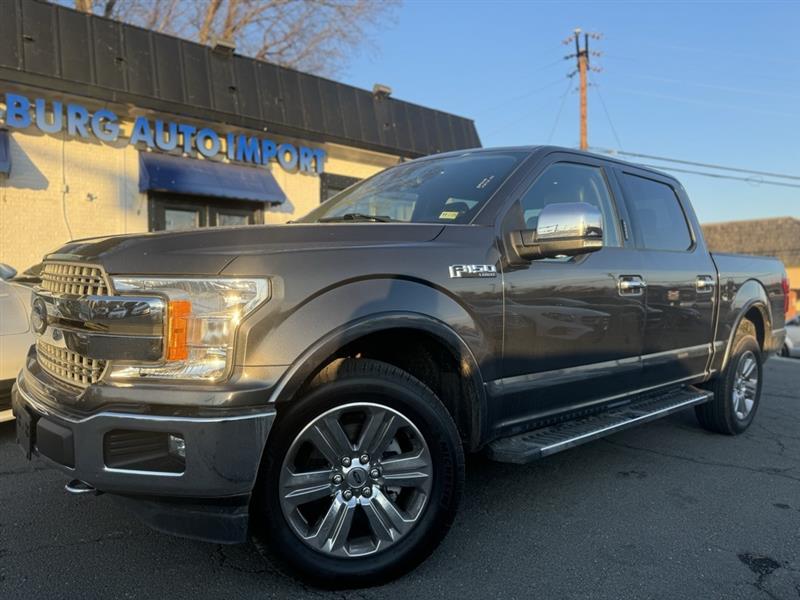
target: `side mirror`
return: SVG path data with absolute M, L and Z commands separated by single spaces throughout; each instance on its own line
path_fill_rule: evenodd
M 544 207 L 538 218 L 537 228 L 533 230 L 523 230 L 514 232 L 513 239 L 516 250 L 522 258 L 530 260 L 560 256 L 572 256 L 596 251 L 603 248 L 602 213 L 595 207 L 587 202 L 550 204 Z
M 13 278 L 17 275 L 17 271 L 12 267 L 4 263 L 0 263 L 0 279 L 5 280 L 9 280 Z

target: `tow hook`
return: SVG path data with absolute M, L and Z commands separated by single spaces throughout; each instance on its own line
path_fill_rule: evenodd
M 103 492 L 96 489 L 86 482 L 77 479 L 71 481 L 65 485 L 65 491 L 73 495 L 93 494 L 97 496 L 103 494 Z

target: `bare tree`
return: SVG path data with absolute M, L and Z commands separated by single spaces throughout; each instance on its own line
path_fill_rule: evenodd
M 236 45 L 237 51 L 245 55 L 310 72 L 330 75 L 338 72 L 361 46 L 373 44 L 369 34 L 375 27 L 392 20 L 399 0 L 121 0 L 73 0 L 76 9 L 118 19 L 154 30 L 172 34 L 205 44 L 212 44 L 222 39 Z

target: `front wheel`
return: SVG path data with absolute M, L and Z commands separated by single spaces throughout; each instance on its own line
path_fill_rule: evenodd
M 696 407 L 696 414 L 699 422 L 706 429 L 720 433 L 735 435 L 742 433 L 749 427 L 753 420 L 760 402 L 763 374 L 763 355 L 755 335 L 755 328 L 750 321 L 743 321 L 734 340 L 731 355 L 726 367 L 714 381 L 710 382 L 710 388 L 714 393 L 714 397 L 710 402 Z
M 330 364 L 311 382 L 302 398 L 279 415 L 269 442 L 253 506 L 257 536 L 265 539 L 274 552 L 305 578 L 325 587 L 361 587 L 384 582 L 413 568 L 435 548 L 451 526 L 464 483 L 464 460 L 459 435 L 451 416 L 432 391 L 409 374 L 383 362 L 364 359 L 342 359 Z

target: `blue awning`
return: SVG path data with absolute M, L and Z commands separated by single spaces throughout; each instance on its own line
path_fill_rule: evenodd
M 141 192 L 152 191 L 171 192 L 181 194 L 226 198 L 280 204 L 286 201 L 286 196 L 272 175 L 266 167 L 259 168 L 221 163 L 208 160 L 189 159 L 169 155 L 140 152 L 140 182 L 139 187 Z
M 0 130 L 0 176 L 4 176 L 6 177 L 10 175 L 11 165 L 10 145 L 9 138 L 9 132 L 6 130 Z

